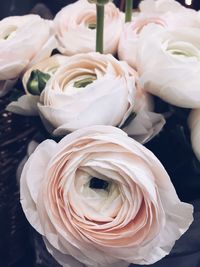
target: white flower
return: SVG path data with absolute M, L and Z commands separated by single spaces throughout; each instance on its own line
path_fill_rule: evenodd
M 130 69 L 125 62 L 120 62 L 110 55 L 104 55 L 97 53 L 90 53 L 86 54 L 79 54 L 68 58 L 67 62 L 58 68 L 53 77 L 50 79 L 41 95 L 38 107 L 43 121 L 47 128 L 51 133 L 53 130 L 55 135 L 64 135 L 69 132 L 88 126 L 97 125 L 108 125 L 119 126 L 132 136 L 143 142 L 147 141 L 160 131 L 165 122 L 162 116 L 158 114 L 152 113 L 153 109 L 148 103 L 151 101 L 142 91 L 137 85 L 137 73 L 133 71 L 130 76 Z
M 194 10 L 183 7 L 181 4 L 173 0 L 146 0 L 141 2 L 140 7 L 139 6 L 141 12 L 138 13 L 137 16 L 133 16 L 132 23 L 126 23 L 124 26 L 120 37 L 118 49 L 118 56 L 121 60 L 125 60 L 131 67 L 137 68 L 137 59 L 140 48 L 139 39 L 141 34 L 147 25 L 154 24 L 154 32 L 157 28 L 157 31 L 174 30 L 184 31 L 184 28 L 200 28 L 200 13 Z M 148 34 L 148 31 L 145 32 Z
M 76 131 L 62 139 L 58 144 L 52 140 L 46 140 L 38 146 L 25 165 L 22 173 L 21 180 L 20 194 L 22 207 L 29 222 L 44 238 L 48 250 L 62 266 L 67 267 L 88 266 L 93 267 L 126 267 L 129 263 L 144 264 L 151 264 L 159 260 L 169 253 L 175 242 L 188 228 L 193 219 L 192 215 L 193 209 L 191 205 L 180 202 L 168 175 L 161 163 L 149 150 L 126 135 L 122 130 L 109 126 L 95 126 Z
M 79 53 L 84 53 L 88 52 L 95 51 L 96 37 L 96 5 L 88 3 L 88 1 L 84 0 L 80 0 L 76 2 L 67 6 L 60 11 L 56 16 L 54 20 L 55 27 L 55 31 L 59 44 L 58 48 L 60 52 L 69 55 L 73 55 Z M 124 19 L 122 14 L 116 6 L 112 3 L 105 4 L 104 38 L 104 53 L 108 53 L 115 54 L 117 50 L 118 43 Z
M 190 129 L 191 133 L 191 137 L 192 147 L 195 154 L 199 161 L 200 161 L 200 141 L 199 143 L 200 137 L 200 109 L 195 109 L 197 110 L 192 110 L 189 117 L 188 122 Z
M 26 68 L 32 64 L 49 56 L 54 48 L 56 48 L 56 41 L 52 34 L 51 29 L 51 25 L 50 21 L 45 20 L 36 15 L 28 15 L 24 16 L 9 17 L 4 19 L 0 21 L 0 83 L 3 84 L 3 88 L 0 89 L 0 95 L 6 94 L 7 90 L 8 81 L 15 81 L 19 76 Z
M 140 46 L 140 50 L 138 50 L 137 64 L 137 68 L 141 78 L 141 84 L 144 89 L 145 90 L 159 97 L 165 101 L 176 106 L 188 108 L 196 108 L 200 107 L 200 92 L 199 88 L 200 80 L 200 44 L 199 40 L 200 36 L 200 30 L 193 28 L 184 29 L 184 31 L 178 30 L 157 32 L 157 27 L 153 25 L 149 25 L 145 29 L 142 34 L 139 44 Z

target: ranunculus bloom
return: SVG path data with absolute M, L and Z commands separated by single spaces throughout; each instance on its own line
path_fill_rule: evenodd
M 196 110 L 191 111 L 188 122 L 191 132 L 191 137 L 192 147 L 195 154 L 199 161 L 200 161 L 200 144 L 199 140 L 200 136 L 200 109 L 196 109 Z
M 145 91 L 147 91 L 159 97 L 165 101 L 176 106 L 187 108 L 196 108 L 200 107 L 200 92 L 199 88 L 200 80 L 200 44 L 199 40 L 200 36 L 200 30 L 196 28 L 184 28 L 184 31 L 179 30 L 167 31 L 167 30 L 158 32 L 156 26 L 152 25 L 148 25 L 143 32 L 140 38 L 139 44 L 140 48 L 138 51 L 137 60 L 137 67 L 141 80 L 141 84 Z
M 80 54 L 69 57 L 65 64 L 59 67 L 51 79 L 50 79 L 41 95 L 38 105 L 39 111 L 44 123 L 49 131 L 57 135 L 64 135 L 69 132 L 88 126 L 97 125 L 109 125 L 118 126 L 125 130 L 129 134 L 142 142 L 145 142 L 158 133 L 164 124 L 164 120 L 161 115 L 153 113 L 149 97 L 138 88 L 137 83 L 137 73 L 129 68 L 125 62 L 120 62 L 110 55 L 104 55 L 97 53 L 90 53 L 86 54 Z M 132 118 L 137 115 L 135 119 Z
M 159 260 L 169 253 L 175 242 L 188 228 L 193 219 L 192 214 L 193 210 L 192 205 L 180 202 L 168 175 L 161 163 L 149 150 L 129 137 L 122 130 L 109 126 L 95 126 L 79 130 L 67 136 L 57 143 L 52 140 L 47 140 L 40 144 L 24 166 L 21 178 L 21 203 L 26 216 L 31 225 L 43 236 L 48 250 L 62 266 L 74 267 L 79 266 L 75 259 L 87 266 L 95 267 L 126 266 L 130 263 L 145 264 L 150 264 Z
M 95 125 L 109 125 L 118 126 L 141 143 L 145 143 L 159 133 L 165 123 L 165 119 L 162 115 L 153 112 L 154 108 L 153 102 L 151 96 L 142 90 L 138 81 L 138 74 L 124 62 L 120 62 L 110 55 L 104 55 L 97 53 L 90 53 L 88 54 L 81 54 L 70 57 L 65 57 L 55 56 L 36 65 L 39 70 L 45 71 L 51 75 L 51 79 L 47 82 L 46 86 L 40 97 L 30 94 L 24 95 L 16 101 L 9 104 L 6 110 L 23 115 L 38 115 L 39 112 L 48 131 L 57 135 L 64 135 L 67 133 L 83 127 Z M 24 85 L 26 86 L 30 70 L 28 75 L 25 74 Z M 45 67 L 47 62 L 49 62 L 49 67 Z M 54 73 L 55 65 L 58 67 Z M 57 63 L 61 64 L 59 68 Z
M 80 0 L 76 2 L 67 6 L 60 11 L 56 16 L 54 20 L 55 27 L 55 31 L 59 44 L 58 49 L 63 53 L 67 55 L 75 55 L 73 54 L 95 51 L 96 41 L 96 5 L 88 3 L 88 1 L 84 0 Z M 105 4 L 104 36 L 104 53 L 109 53 L 113 54 L 116 53 L 119 39 L 124 19 L 122 14 L 116 6 L 112 3 Z
M 179 31 L 184 31 L 183 27 L 184 28 L 192 27 L 196 28 L 200 27 L 199 13 L 193 10 L 184 7 L 179 3 L 173 0 L 157 0 L 159 1 L 151 0 L 142 1 L 139 7 L 141 12 L 139 12 L 137 16 L 133 16 L 133 21 L 130 23 L 126 23 L 124 26 L 120 37 L 118 49 L 118 57 L 122 60 L 127 61 L 130 66 L 137 68 L 137 54 L 140 49 L 140 45 L 138 42 L 141 33 L 146 26 L 150 24 L 154 24 L 158 31 L 170 30 L 179 29 Z
M 17 79 L 22 72 L 27 67 L 47 57 L 49 57 L 53 49 L 56 48 L 56 41 L 51 32 L 51 25 L 50 21 L 45 20 L 36 15 L 28 15 L 24 16 L 19 16 L 9 17 L 4 19 L 0 21 L 0 84 L 3 85 L 3 89 L 0 90 L 0 95 L 2 95 L 7 91 L 8 87 L 7 88 L 8 83 Z

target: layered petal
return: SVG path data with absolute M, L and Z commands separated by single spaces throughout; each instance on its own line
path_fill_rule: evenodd
M 56 48 L 56 41 L 52 34 L 51 25 L 50 21 L 45 20 L 36 15 L 28 15 L 24 16 L 20 16 L 8 17 L 0 21 L 0 81 L 11 80 L 18 78 L 25 69 L 29 65 L 33 62 L 36 62 L 50 56 L 53 49 Z
M 85 53 L 95 51 L 96 29 L 96 5 L 89 3 L 85 0 L 80 0 L 75 3 L 69 5 L 63 8 L 56 16 L 54 20 L 55 30 L 56 35 L 58 40 L 58 48 L 60 52 L 69 55 L 73 55 L 79 53 Z M 122 14 L 116 6 L 112 3 L 105 4 L 104 36 L 104 53 L 108 53 L 115 54 L 117 50 L 118 42 L 124 19 Z
M 199 39 L 200 33 L 199 29 L 186 29 L 182 31 L 175 30 L 171 31 L 158 32 L 153 25 L 146 27 L 146 31 L 155 37 L 153 38 L 145 34 L 141 37 L 140 48 L 138 55 L 138 61 L 137 66 L 141 77 L 140 78 L 141 84 L 144 90 L 157 96 L 167 102 L 176 106 L 188 108 L 198 108 L 200 104 L 199 83 L 200 63 Z M 151 53 L 149 53 L 149 47 L 151 47 Z
M 154 263 L 169 253 L 175 242 L 188 228 L 192 221 L 192 205 L 180 202 L 167 173 L 157 158 L 147 149 L 129 137 L 120 129 L 109 126 L 94 126 L 81 129 L 65 137 L 57 144 L 48 140 L 39 145 L 24 167 L 21 179 L 21 196 L 23 209 L 29 221 L 44 237 L 47 248 L 60 264 L 71 267 L 75 264 L 81 264 L 98 267 L 102 266 L 128 266 L 129 263 L 146 264 Z M 41 157 L 42 161 L 37 162 Z
M 139 8 L 140 12 L 135 16 L 133 16 L 132 22 L 125 24 L 121 33 L 118 48 L 118 56 L 121 60 L 125 60 L 131 66 L 137 68 L 138 60 L 138 53 L 140 53 L 141 44 L 139 42 L 140 37 L 143 32 L 148 25 L 154 25 L 154 31 L 163 32 L 167 30 L 177 30 L 181 32 L 186 30 L 187 32 L 190 28 L 194 29 L 198 29 L 200 25 L 199 12 L 188 8 L 183 7 L 181 4 L 176 1 L 172 0 L 145 0 L 140 3 Z M 145 34 L 152 38 L 152 32 L 145 31 Z
M 43 117 L 56 129 L 61 127 L 68 131 L 72 131 L 86 126 L 102 124 L 109 125 L 119 125 L 126 115 L 128 116 L 127 112 L 130 113 L 129 108 L 132 107 L 134 102 L 135 88 L 134 76 L 130 76 L 127 66 L 122 62 L 120 62 L 110 55 L 103 55 L 96 53 L 91 53 L 87 54 L 80 54 L 68 58 L 67 62 L 60 67 L 49 81 L 45 89 L 40 98 L 39 109 Z M 113 107 L 117 105 L 117 109 Z

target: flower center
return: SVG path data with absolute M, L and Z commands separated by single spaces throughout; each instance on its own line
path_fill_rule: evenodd
M 109 184 L 110 183 L 102 179 L 96 177 L 92 177 L 94 178 L 91 178 L 89 186 L 91 189 L 99 189 L 108 190 Z
M 15 36 L 17 29 L 17 27 L 15 26 L 8 26 L 6 29 L 1 32 L 0 33 L 0 38 L 4 40 L 7 40 L 13 38 Z
M 167 50 L 171 55 L 177 57 L 186 59 L 194 61 L 198 61 L 200 60 L 200 56 L 199 52 L 196 48 L 196 47 L 190 44 L 185 43 L 180 41 L 173 44 L 168 45 Z
M 96 75 L 92 75 L 87 77 L 86 77 L 74 82 L 74 87 L 79 88 L 83 88 L 92 83 L 93 83 L 94 80 L 96 80 Z
M 89 25 L 88 23 L 88 28 L 92 30 L 96 29 L 96 23 L 90 23 Z

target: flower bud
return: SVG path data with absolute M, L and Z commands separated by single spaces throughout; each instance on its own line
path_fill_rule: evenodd
M 32 94 L 33 95 L 40 95 L 43 90 L 45 87 L 47 82 L 50 78 L 51 76 L 47 73 L 42 72 L 39 70 L 33 70 L 31 73 L 30 77 L 27 83 L 27 86 L 28 92 Z

